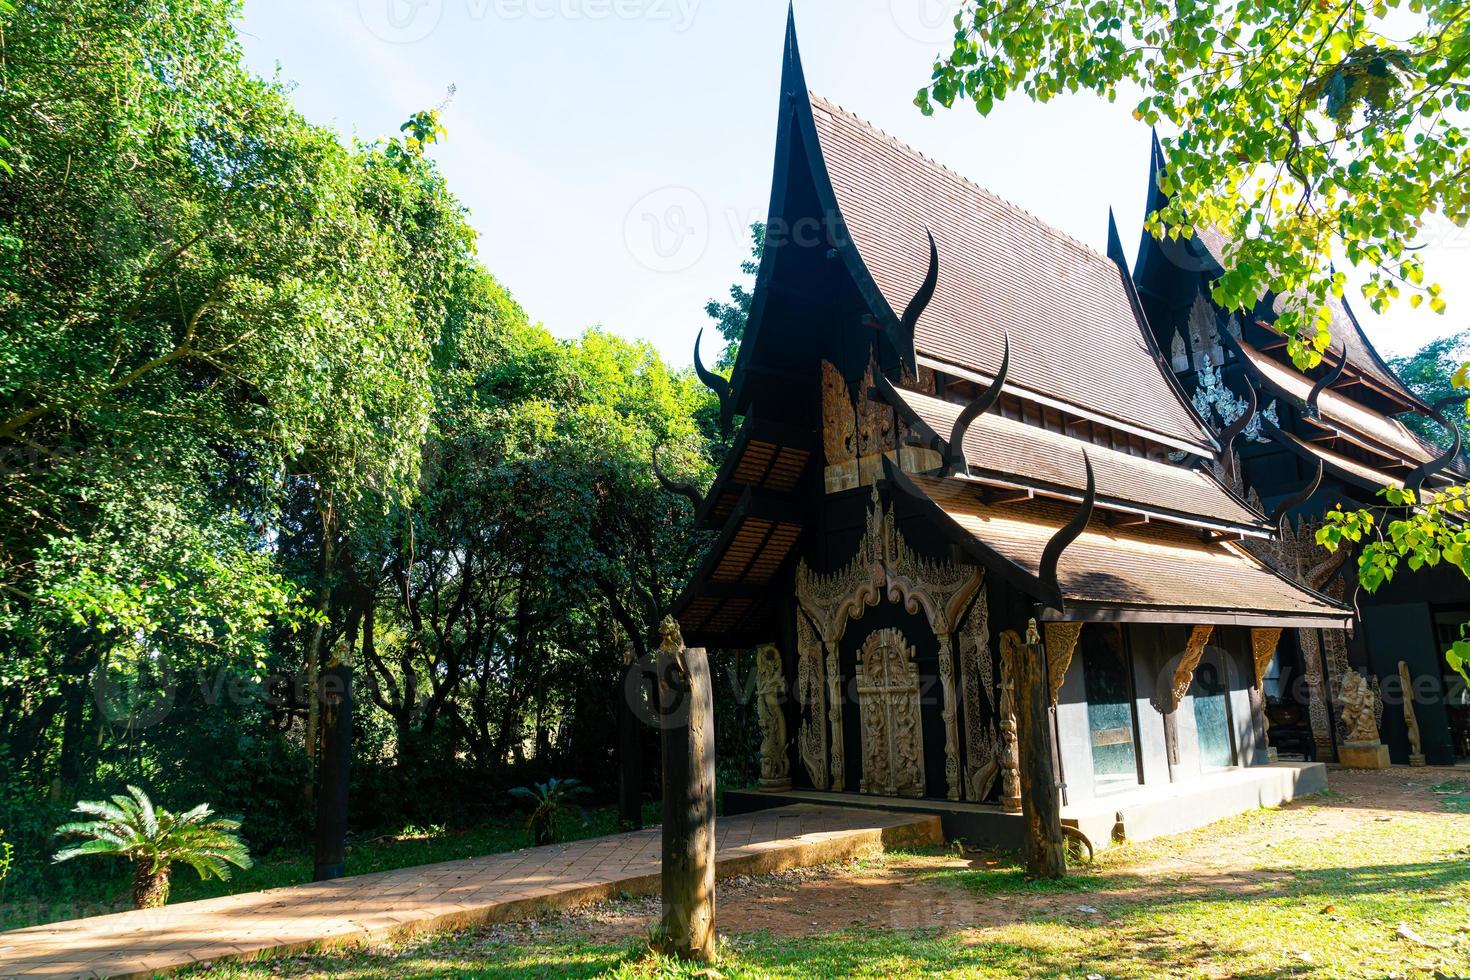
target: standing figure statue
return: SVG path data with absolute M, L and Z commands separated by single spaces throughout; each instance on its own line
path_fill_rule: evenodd
M 756 656 L 757 678 L 757 703 L 759 722 L 762 735 L 761 748 L 761 788 L 768 790 L 783 790 L 791 787 L 788 745 L 788 733 L 783 702 L 786 691 L 780 652 L 773 644 L 759 647 Z

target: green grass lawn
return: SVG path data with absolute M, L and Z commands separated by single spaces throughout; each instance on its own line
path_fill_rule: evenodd
M 1027 882 L 1013 863 L 993 855 L 960 857 L 948 852 L 880 856 L 837 875 L 882 875 L 916 889 L 920 903 L 951 895 L 965 913 L 949 915 L 941 929 L 844 928 L 794 936 L 745 931 L 725 920 L 718 974 L 727 977 L 1106 977 L 1458 977 L 1470 974 L 1470 817 L 1436 801 L 1425 779 L 1418 810 L 1384 812 L 1372 798 L 1353 794 L 1355 776 L 1332 776 L 1350 789 L 1278 811 L 1257 811 L 1187 835 L 1109 850 L 1091 867 L 1060 884 Z M 494 927 L 376 947 L 252 964 L 220 964 L 207 975 L 248 980 L 278 976 L 368 980 L 380 978 L 679 977 L 701 974 L 649 954 L 635 937 L 612 943 L 588 939 L 572 915 L 535 923 Z

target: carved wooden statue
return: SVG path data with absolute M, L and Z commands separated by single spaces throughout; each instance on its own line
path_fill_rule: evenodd
M 1421 735 L 1414 706 L 1415 699 L 1413 678 L 1407 663 L 1400 660 L 1398 668 L 1402 691 L 1403 710 L 1410 751 L 1409 762 L 1411 766 L 1426 766 L 1426 759 L 1423 753 Z
M 1020 669 L 1020 661 L 1023 654 L 1021 637 L 1013 630 L 1006 630 L 1001 637 L 1001 664 L 1002 674 L 1000 704 L 1002 807 L 1004 811 L 1016 813 L 1021 811 L 1020 763 L 1015 685 Z
M 1346 729 L 1348 743 L 1373 744 L 1381 741 L 1376 719 L 1376 698 L 1363 676 L 1356 671 L 1349 671 L 1344 676 L 1339 696 L 1342 721 Z
M 761 745 L 761 788 L 769 790 L 783 790 L 791 787 L 787 724 L 784 709 L 785 682 L 780 652 L 774 645 L 763 645 L 757 651 L 757 707 L 762 738 Z
M 1024 857 L 1028 877 L 1054 879 L 1065 876 L 1064 838 L 1060 820 L 1060 801 L 1053 760 L 1053 743 L 1050 720 L 1049 678 L 1046 671 L 1046 652 L 1034 619 L 1028 623 L 1025 645 L 1014 676 L 1020 751 L 1021 794 L 1026 827 Z
M 701 962 L 712 962 L 715 955 L 715 755 L 711 677 L 705 649 L 685 648 L 677 621 L 666 616 L 660 627 L 661 640 L 657 660 L 659 718 L 662 740 L 664 817 L 662 827 L 662 896 L 661 947 L 666 953 Z

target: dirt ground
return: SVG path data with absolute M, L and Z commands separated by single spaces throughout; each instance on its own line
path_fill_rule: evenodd
M 809 868 L 751 878 L 743 876 L 718 883 L 717 917 L 723 933 L 738 934 L 765 930 L 774 935 L 797 936 L 862 926 L 897 930 L 936 927 L 950 929 L 1007 925 L 1038 915 L 1087 918 L 1087 899 L 1070 893 L 1009 894 L 1002 901 L 933 880 L 933 871 L 1002 866 L 997 856 L 978 851 L 943 856 L 889 856 L 881 861 L 859 862 L 847 866 Z M 1443 796 L 1430 788 L 1447 780 L 1463 780 L 1470 787 L 1470 769 L 1331 770 L 1329 796 L 1286 805 L 1287 825 L 1274 824 L 1274 839 L 1301 842 L 1330 838 L 1375 821 L 1388 821 L 1403 813 L 1444 813 Z M 1244 846 L 1233 846 L 1230 830 L 1220 835 L 1192 835 L 1181 839 L 1181 846 L 1130 865 L 1115 887 L 1090 894 L 1140 901 L 1162 893 L 1161 887 L 1177 898 L 1181 887 L 1177 872 L 1188 871 L 1189 885 L 1181 886 L 1201 893 L 1224 891 L 1237 894 L 1267 891 L 1289 872 L 1261 868 L 1255 859 L 1241 857 Z M 616 942 L 646 936 L 660 914 L 658 898 L 621 899 L 553 916 L 555 928 L 596 942 Z M 1260 839 L 1260 831 L 1235 830 L 1233 842 L 1242 845 L 1272 847 L 1272 842 Z M 1149 878 L 1172 878 L 1167 885 L 1150 885 Z

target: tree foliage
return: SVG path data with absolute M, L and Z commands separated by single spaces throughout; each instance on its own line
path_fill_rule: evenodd
M 414 114 L 395 135 L 349 142 L 297 115 L 284 87 L 244 68 L 230 0 L 71 0 L 12 7 L 0 0 L 5 80 L 0 96 L 0 538 L 0 821 L 19 844 L 13 886 L 38 895 L 100 872 L 36 859 L 67 804 L 134 785 L 168 797 L 206 797 L 242 816 L 241 832 L 257 853 L 299 845 L 310 824 L 320 668 L 335 657 L 355 672 L 353 825 L 472 821 L 506 809 L 508 786 L 568 772 L 603 790 L 613 774 L 609 740 L 625 649 L 640 650 L 702 549 L 686 503 L 661 491 L 648 468 L 651 451 L 692 480 L 708 479 L 717 408 L 690 373 L 670 370 L 653 349 L 595 328 L 568 342 L 538 326 L 479 262 L 468 217 L 431 158 L 446 129 L 438 109 Z
M 1442 314 L 1447 307 L 1440 284 L 1429 281 L 1416 249 L 1450 226 L 1464 228 L 1470 217 L 1470 6 L 1459 0 L 1250 0 L 1230 3 L 1148 0 L 967 0 L 956 15 L 953 45 L 942 53 L 915 103 L 926 113 L 968 98 L 982 114 L 1014 92 L 1043 102 L 1067 92 L 1089 91 L 1107 98 L 1138 97 L 1134 117 L 1170 131 L 1162 140 L 1167 162 L 1158 183 L 1168 202 L 1145 220 L 1155 237 L 1186 238 L 1203 228 L 1224 236 L 1226 269 L 1211 285 L 1214 300 L 1226 309 L 1251 311 L 1268 295 L 1288 300 L 1276 323 L 1298 368 L 1315 367 L 1332 344 L 1329 299 L 1344 295 L 1348 277 L 1332 264 L 1339 259 L 1364 271 L 1363 296 L 1380 312 L 1400 298 Z M 1462 486 L 1420 498 L 1401 488 L 1387 488 L 1382 506 L 1356 511 L 1333 510 L 1317 539 L 1331 549 L 1347 541 L 1359 546 L 1359 581 L 1373 591 L 1402 565 L 1414 569 L 1449 561 L 1470 576 L 1470 552 L 1458 515 L 1466 505 Z M 1434 388 L 1461 393 L 1470 388 L 1470 362 L 1443 373 L 1451 343 L 1416 357 L 1414 367 L 1442 372 Z M 1452 659 L 1460 667 L 1470 658 L 1470 642 L 1462 641 Z
M 1186 236 L 1199 227 L 1217 228 L 1229 240 L 1227 270 L 1213 285 L 1214 297 L 1225 308 L 1249 310 L 1267 292 L 1295 300 L 1278 321 L 1299 367 L 1316 365 L 1329 344 L 1327 296 L 1342 296 L 1347 277 L 1331 267 L 1335 256 L 1367 271 L 1364 295 L 1380 311 L 1407 292 L 1409 302 L 1443 312 L 1446 303 L 1413 250 L 1439 220 L 1463 227 L 1470 218 L 1470 145 L 1464 125 L 1470 106 L 1470 13 L 1459 0 L 1376 0 L 1372 3 L 1268 0 L 1222 4 L 1152 0 L 969 0 L 956 16 L 953 48 L 942 55 L 916 103 L 925 111 L 969 98 L 982 113 L 1015 91 L 1043 102 L 1065 92 L 1090 91 L 1111 99 L 1141 91 L 1134 116 L 1177 132 L 1163 140 L 1169 164 L 1160 185 L 1170 202 L 1146 221 L 1155 235 Z

